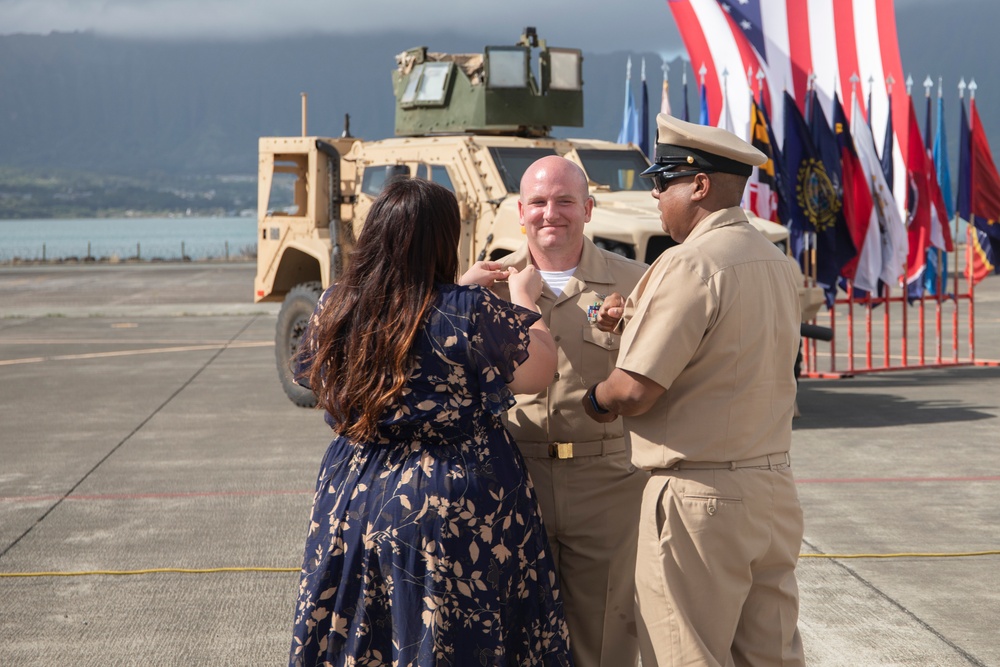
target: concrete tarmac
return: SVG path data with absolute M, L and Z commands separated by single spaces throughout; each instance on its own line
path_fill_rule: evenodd
M 209 263 L 0 267 L 0 665 L 278 665 L 287 663 L 293 605 L 316 472 L 331 434 L 317 411 L 296 408 L 286 399 L 276 378 L 273 340 L 278 304 L 252 304 L 254 265 Z M 1000 460 L 998 456 L 1000 368 L 966 366 L 864 375 L 848 379 L 802 381 L 792 455 L 806 522 L 798 575 L 801 594 L 800 626 L 809 664 L 823 667 L 1000 665 L 1000 555 L 963 555 L 1000 549 Z M 976 291 L 976 357 L 1000 359 L 1000 278 L 989 278 Z

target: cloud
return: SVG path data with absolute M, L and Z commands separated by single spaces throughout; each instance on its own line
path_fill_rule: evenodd
M 600 53 L 622 50 L 677 51 L 681 40 L 664 0 L 633 0 L 626 2 L 581 3 L 577 0 L 512 0 L 484 3 L 467 0 L 424 0 L 420 2 L 400 3 L 381 0 L 235 0 L 0 0 L 0 32 L 7 34 L 88 31 L 114 36 L 166 39 L 245 39 L 284 36 L 307 32 L 335 35 L 400 31 L 437 33 L 450 32 L 514 41 L 525 26 L 537 26 L 540 36 L 553 45 L 573 46 Z

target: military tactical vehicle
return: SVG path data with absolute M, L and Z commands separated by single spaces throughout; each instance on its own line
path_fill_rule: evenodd
M 487 46 L 482 54 L 441 54 L 420 46 L 397 55 L 392 80 L 396 101 L 395 138 L 369 142 L 351 136 L 348 130 L 339 138 L 305 136 L 305 105 L 303 109 L 303 137 L 264 137 L 259 140 L 258 222 L 258 261 L 254 301 L 283 301 L 276 328 L 276 362 L 284 391 L 299 406 L 314 406 L 315 396 L 294 383 L 289 363 L 320 293 L 343 271 L 369 208 L 388 180 L 401 177 L 419 177 L 440 183 L 455 193 L 461 212 L 460 272 L 479 259 L 496 259 L 517 249 L 523 242 L 517 207 L 520 177 L 533 161 L 547 155 L 561 155 L 580 165 L 587 174 L 595 206 L 585 232 L 599 247 L 649 263 L 674 242 L 661 229 L 655 200 L 650 197 L 648 180 L 637 177 L 650 163 L 638 147 L 591 139 L 559 139 L 551 136 L 552 126 L 579 127 L 583 126 L 582 59 L 581 50 L 550 47 L 529 27 L 515 45 Z M 271 210 L 272 189 L 280 178 L 294 179 L 294 203 L 288 210 Z M 788 235 L 782 226 L 759 223 L 758 227 L 779 244 Z

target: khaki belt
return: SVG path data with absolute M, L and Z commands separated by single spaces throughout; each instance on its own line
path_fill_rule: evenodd
M 788 451 L 783 453 L 771 454 L 744 460 L 725 462 L 706 462 L 682 460 L 678 461 L 673 465 L 661 470 L 702 470 L 725 469 L 734 470 L 744 468 L 750 468 L 778 470 L 790 467 L 790 457 Z
M 573 442 L 517 442 L 518 447 L 524 456 L 530 458 L 544 458 L 567 459 L 603 455 L 625 451 L 626 447 L 624 437 L 611 439 Z

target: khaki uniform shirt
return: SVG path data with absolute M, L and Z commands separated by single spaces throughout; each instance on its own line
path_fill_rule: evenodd
M 668 468 L 680 459 L 702 462 L 729 462 L 789 451 L 796 385 L 793 368 L 799 345 L 800 311 L 795 271 L 784 254 L 748 223 L 742 209 L 735 207 L 716 212 L 698 224 L 684 242 L 659 256 L 627 300 L 618 367 L 647 377 L 667 390 L 644 415 L 624 418 L 634 465 L 645 469 Z
M 619 336 L 598 330 L 587 318 L 588 307 L 601 304 L 604 296 L 616 291 L 623 294 L 629 293 L 644 273 L 646 265 L 600 249 L 585 237 L 581 261 L 558 298 L 545 284 L 538 303 L 541 313 L 555 340 L 558 352 L 557 372 L 547 390 L 536 394 L 521 394 L 514 396 L 518 404 L 508 411 L 508 428 L 517 442 L 579 442 L 623 438 L 623 426 L 621 418 L 606 424 L 599 424 L 586 416 L 581 401 L 588 388 L 606 378 L 614 368 L 619 345 Z M 526 243 L 519 250 L 499 260 L 507 267 L 524 268 L 530 259 Z M 501 297 L 510 298 L 506 283 L 497 283 L 493 290 Z

